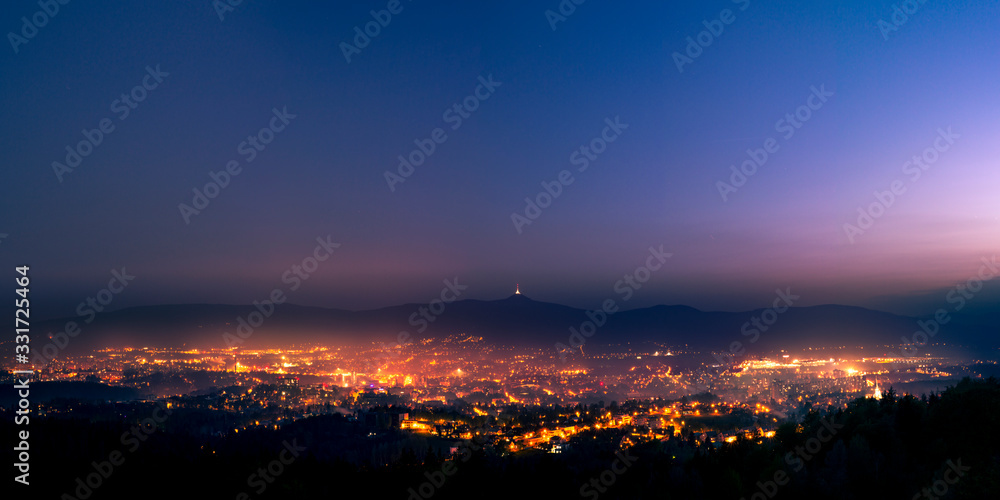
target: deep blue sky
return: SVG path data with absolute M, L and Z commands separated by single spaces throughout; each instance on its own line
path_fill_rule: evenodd
M 946 289 L 969 278 L 1000 248 L 1000 123 L 998 3 L 928 1 L 885 39 L 878 24 L 894 15 L 891 1 L 805 2 L 787 1 L 711 2 L 585 2 L 553 31 L 544 13 L 559 2 L 409 2 L 349 64 L 339 48 L 387 2 L 270 2 L 246 0 L 221 20 L 209 2 L 69 2 L 16 53 L 9 44 L 0 50 L 3 173 L 0 208 L 0 263 L 32 265 L 39 314 L 63 314 L 107 284 L 111 269 L 124 267 L 137 278 L 112 306 L 190 302 L 244 303 L 266 297 L 288 267 L 311 254 L 318 235 L 343 244 L 291 298 L 296 303 L 357 309 L 431 300 L 453 276 L 469 286 L 463 298 L 494 299 L 510 294 L 516 281 L 533 298 L 589 308 L 612 296 L 615 282 L 645 262 L 649 246 L 675 254 L 624 307 L 680 302 L 704 309 L 739 309 L 767 305 L 778 286 L 802 292 L 802 305 L 832 302 L 899 309 L 907 297 L 919 296 L 930 307 L 944 302 Z M 448 139 L 393 193 L 382 176 L 438 126 L 447 129 Z M 185 224 L 178 208 L 233 159 L 244 169 L 204 211 Z M 576 180 L 519 235 L 510 216 L 567 168 Z M 107 117 L 116 128 L 60 183 L 50 165 Z M 716 184 L 772 136 L 781 148 L 724 202 Z M 735 21 L 679 73 L 672 57 L 725 8 L 734 9 Z M 843 228 L 897 179 L 907 190 L 853 244 Z M 602 133 L 605 119 L 617 117 L 629 126 L 584 173 L 570 163 L 570 154 Z M 249 164 L 236 148 L 283 107 L 297 117 Z M 442 119 L 444 111 L 475 91 L 480 75 L 503 83 L 456 131 Z M 142 82 L 148 65 L 170 74 L 123 121 L 111 108 L 113 101 Z M 904 162 L 934 145 L 940 127 L 961 135 L 917 181 L 903 171 Z M 834 93 L 787 141 L 775 122 L 806 103 L 813 85 Z M 21 32 L 21 19 L 40 10 L 35 2 L 17 1 L 0 6 L 3 32 Z

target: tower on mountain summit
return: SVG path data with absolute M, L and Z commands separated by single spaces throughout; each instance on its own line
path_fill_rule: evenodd
M 519 295 L 521 294 L 519 290 L 519 284 L 516 284 L 516 288 L 515 295 Z

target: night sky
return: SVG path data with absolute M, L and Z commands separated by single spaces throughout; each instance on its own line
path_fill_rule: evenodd
M 76 304 L 106 286 L 114 268 L 137 276 L 110 308 L 163 303 L 250 303 L 282 285 L 283 272 L 312 254 L 321 236 L 341 245 L 288 299 L 300 304 L 360 310 L 434 299 L 448 277 L 469 286 L 461 298 L 498 299 L 513 293 L 515 282 L 533 299 L 591 308 L 615 294 L 614 283 L 646 262 L 650 246 L 674 254 L 623 307 L 681 303 L 708 310 L 738 310 L 769 305 L 778 287 L 800 293 L 802 305 L 838 303 L 902 311 L 921 301 L 935 308 L 949 288 L 966 281 L 1000 248 L 1000 3 L 927 1 L 906 17 L 889 1 L 803 2 L 799 1 L 617 2 L 589 0 L 559 20 L 559 2 L 402 2 L 365 48 L 344 49 L 388 2 L 244 2 L 221 14 L 206 0 L 194 2 L 68 2 L 21 44 L 22 19 L 42 10 L 35 1 L 3 2 L 0 19 L 9 44 L 0 51 L 3 162 L 0 204 L 0 263 L 31 266 L 38 315 L 70 314 Z M 183 211 L 227 163 L 240 170 L 198 214 Z M 103 123 L 110 130 L 76 168 L 53 166 Z M 511 220 L 543 191 L 543 181 L 560 194 L 527 225 Z M 859 227 L 859 215 L 895 184 L 898 193 L 866 230 Z M 399 183 L 398 157 L 429 146 L 437 133 L 433 151 Z M 773 151 L 743 179 L 732 172 L 767 146 Z M 269 142 L 260 150 L 246 142 L 251 134 Z M 565 169 L 573 183 L 551 187 Z

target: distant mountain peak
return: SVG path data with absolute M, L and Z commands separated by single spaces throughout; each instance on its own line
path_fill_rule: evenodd
M 520 292 L 519 287 L 519 283 L 515 285 L 515 292 L 505 300 L 512 300 L 527 301 L 531 300 Z

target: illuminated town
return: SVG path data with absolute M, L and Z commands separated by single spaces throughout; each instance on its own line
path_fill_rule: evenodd
M 676 438 L 693 439 L 718 446 L 738 439 L 772 437 L 780 423 L 800 421 L 809 411 L 842 408 L 857 398 L 880 397 L 890 386 L 944 388 L 943 382 L 963 377 L 981 378 L 973 363 L 957 364 L 944 357 L 845 357 L 846 348 L 777 354 L 725 366 L 697 362 L 713 357 L 678 345 L 607 346 L 598 354 L 564 361 L 552 351 L 490 346 L 477 337 L 453 336 L 442 339 L 427 339 L 387 349 L 383 343 L 364 347 L 298 346 L 286 349 L 229 349 L 197 350 L 127 348 L 101 350 L 85 356 L 60 357 L 41 369 L 40 381 L 88 382 L 128 389 L 145 400 L 164 402 L 168 407 L 209 410 L 230 415 L 225 426 L 212 429 L 215 434 L 237 433 L 257 426 L 274 428 L 314 416 L 336 414 L 361 423 L 372 438 L 390 429 L 462 441 L 478 431 L 495 446 L 512 453 L 531 448 L 559 454 L 579 440 L 605 428 L 626 431 L 626 443 Z M 51 401 L 38 405 L 41 416 L 73 410 L 72 405 Z

